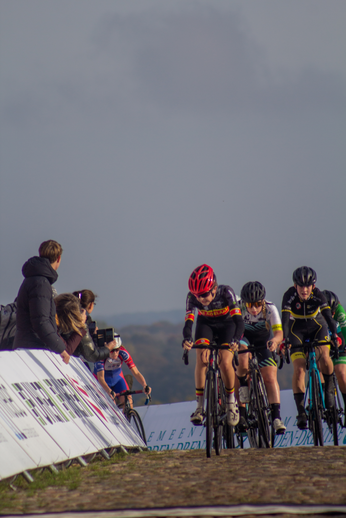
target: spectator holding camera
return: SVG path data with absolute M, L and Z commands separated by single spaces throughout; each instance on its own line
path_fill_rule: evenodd
M 62 338 L 67 343 L 67 347 L 71 348 L 71 354 L 76 357 L 81 357 L 82 360 L 93 363 L 99 361 L 105 360 L 109 357 L 110 351 L 114 348 L 112 343 L 99 347 L 95 346 L 94 342 L 89 333 L 88 328 L 85 323 L 86 313 L 82 313 L 82 309 L 78 298 L 70 293 L 66 293 L 57 296 L 55 299 L 57 316 L 58 328 Z
M 56 309 L 53 297 L 52 286 L 56 281 L 58 277 L 57 271 L 61 263 L 62 248 L 60 244 L 53 240 L 42 242 L 39 248 L 39 256 L 32 257 L 25 263 L 22 269 L 24 280 L 19 290 L 17 300 L 17 327 L 13 345 L 13 349 L 23 348 L 28 349 L 45 349 L 60 354 L 64 362 L 68 363 L 70 358 L 64 342 L 57 332 L 57 326 L 55 318 Z

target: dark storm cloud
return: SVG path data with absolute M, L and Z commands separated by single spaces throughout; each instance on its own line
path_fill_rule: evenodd
M 132 62 L 132 73 L 136 81 L 138 97 L 144 97 L 169 109 L 192 111 L 202 113 L 214 112 L 233 113 L 256 112 L 292 115 L 292 110 L 297 113 L 304 111 L 332 109 L 338 112 L 345 108 L 345 81 L 340 76 L 310 67 L 290 75 L 282 68 L 282 78 L 273 77 L 266 63 L 265 55 L 243 29 L 241 19 L 236 12 L 222 12 L 212 8 L 195 9 L 175 15 L 163 15 L 159 18 L 150 16 L 113 16 L 104 22 L 98 43 L 107 53 L 116 52 L 121 40 L 123 51 L 128 53 Z

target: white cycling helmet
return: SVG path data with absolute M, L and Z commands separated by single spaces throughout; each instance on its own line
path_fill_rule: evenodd
M 113 351 L 115 349 L 121 348 L 120 347 L 122 344 L 122 340 L 119 334 L 115 332 L 114 334 L 114 338 L 115 344 Z

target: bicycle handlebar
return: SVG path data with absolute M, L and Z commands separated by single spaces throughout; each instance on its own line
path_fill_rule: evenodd
M 301 348 L 305 349 L 309 346 L 312 347 L 316 347 L 325 345 L 329 345 L 327 343 L 325 344 L 320 344 L 317 340 L 313 340 L 312 342 L 304 340 L 303 344 L 292 346 L 289 342 L 287 338 L 285 341 L 284 349 L 285 347 L 285 355 L 286 363 L 289 364 L 290 362 L 290 352 L 297 349 L 301 349 Z M 332 340 L 331 343 L 332 344 L 334 348 L 335 358 L 338 359 L 339 357 L 339 351 L 338 344 L 335 344 Z M 287 346 L 290 345 L 290 347 Z
M 146 394 L 147 396 L 146 400 L 145 405 L 147 405 L 151 399 L 151 395 L 147 393 L 144 389 L 140 390 L 129 390 L 119 393 L 114 393 L 112 390 L 111 395 L 113 398 L 117 397 L 118 398 L 122 396 L 127 396 L 137 394 Z M 113 397 L 112 395 L 113 392 Z
M 230 349 L 230 345 L 219 345 L 215 342 L 211 342 L 210 344 L 194 344 L 190 350 L 185 349 L 183 353 L 182 360 L 183 360 L 185 365 L 189 365 L 189 351 L 192 349 L 205 349 L 214 350 L 212 349 L 221 350 L 226 350 Z M 237 351 L 235 351 L 234 354 L 236 365 L 240 364 L 238 362 Z

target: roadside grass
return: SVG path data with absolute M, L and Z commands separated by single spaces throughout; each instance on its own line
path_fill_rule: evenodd
M 98 481 L 106 480 L 109 476 L 109 468 L 113 465 L 123 462 L 130 456 L 122 452 L 113 455 L 110 460 L 105 460 L 99 454 L 87 467 L 81 467 L 76 461 L 68 468 L 63 467 L 56 473 L 52 473 L 49 468 L 34 470 L 30 471 L 30 474 L 34 480 L 31 484 L 21 475 L 9 478 L 0 482 L 0 514 L 9 513 L 15 508 L 18 509 L 18 498 L 28 499 L 35 498 L 39 498 L 40 492 L 48 488 L 63 487 L 69 491 L 72 491 L 79 488 L 84 479 L 91 475 Z M 129 463 L 130 468 L 134 467 L 135 463 L 131 460 Z M 25 503 L 23 505 L 20 512 L 25 512 Z

